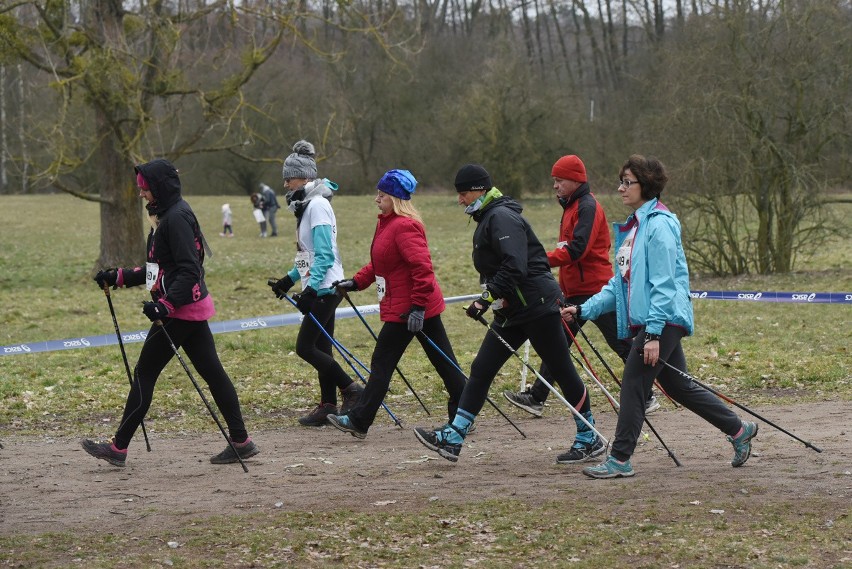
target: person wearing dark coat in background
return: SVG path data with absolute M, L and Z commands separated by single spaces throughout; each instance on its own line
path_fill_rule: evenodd
M 261 193 L 257 192 L 250 195 L 250 200 L 252 204 L 253 212 L 254 217 L 259 226 L 260 232 L 259 236 L 265 239 L 268 235 L 267 230 L 267 220 L 263 213 L 265 205 L 265 201 Z
M 370 262 L 358 271 L 353 278 L 336 283 L 337 289 L 343 293 L 364 289 L 375 281 L 383 325 L 373 352 L 368 383 L 358 402 L 345 414 L 327 416 L 333 426 L 358 438 L 365 437 L 389 388 L 391 377 L 405 350 L 413 338 L 417 338 L 430 361 L 442 379 L 449 395 L 448 408 L 449 421 L 453 418 L 466 380 L 459 368 L 440 316 L 445 309 L 443 296 L 435 277 L 425 231 L 421 217 L 410 201 L 418 182 L 408 170 L 387 171 L 378 182 L 375 201 L 380 212 L 371 248 Z M 453 363 L 448 362 L 430 343 L 430 339 Z
M 546 252 L 527 221 L 521 214 L 522 208 L 515 200 L 505 196 L 492 184 L 490 175 L 480 164 L 468 164 L 458 171 L 455 180 L 459 203 L 477 224 L 473 237 L 473 263 L 484 289 L 482 296 L 467 308 L 467 316 L 479 320 L 490 306 L 494 311 L 492 328 L 515 349 L 528 340 L 555 377 L 568 401 L 590 425 L 575 417 L 577 432 L 572 448 L 578 448 L 578 462 L 603 453 L 606 446 L 589 426 L 594 424 L 588 393 L 572 362 L 559 311 L 560 289 L 551 271 Z M 493 333 L 487 332 L 475 358 L 454 419 L 437 430 L 415 428 L 415 434 L 420 442 L 446 459 L 456 462 L 465 438 L 486 400 L 490 386 L 499 370 L 512 354 Z
M 273 237 L 278 236 L 276 218 L 276 213 L 280 208 L 275 192 L 268 184 L 260 183 L 260 194 L 263 199 L 261 209 L 270 231 L 269 236 Z
M 208 321 L 215 313 L 213 301 L 207 290 L 204 278 L 204 240 L 198 220 L 187 202 L 181 197 L 181 185 L 177 170 L 168 160 L 158 159 L 134 167 L 140 196 L 148 202 L 146 207 L 152 227 L 147 239 L 146 267 L 110 269 L 99 271 L 94 278 L 99 287 L 110 286 L 114 288 L 145 285 L 152 300 L 143 304 L 143 312 L 152 322 L 134 370 L 133 379 L 122 419 L 113 438 L 107 441 L 82 440 L 82 447 L 91 455 L 117 466 L 124 466 L 130 441 L 150 407 L 156 382 L 161 372 L 175 354 L 163 329 L 167 331 L 175 346 L 184 350 L 198 373 L 207 384 L 218 408 L 227 425 L 232 445 L 209 460 L 215 464 L 232 463 L 255 455 L 260 451 L 249 436 L 244 423 L 239 401 L 234 385 L 220 362 Z

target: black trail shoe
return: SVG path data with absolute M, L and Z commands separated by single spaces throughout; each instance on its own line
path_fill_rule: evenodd
M 210 458 L 211 464 L 227 464 L 239 462 L 239 459 L 247 459 L 258 454 L 260 450 L 250 438 L 242 443 L 233 443 L 234 448 L 236 448 L 238 454 L 236 454 L 230 444 L 220 453 Z
M 114 445 L 114 437 L 106 441 L 96 441 L 85 439 L 81 442 L 82 447 L 87 453 L 96 458 L 106 461 L 114 466 L 124 467 L 127 455 L 127 449 L 121 450 Z
M 508 390 L 503 392 L 505 398 L 514 405 L 537 417 L 541 417 L 543 413 L 543 403 L 537 401 L 532 395 L 529 390 L 516 392 Z
M 328 403 L 320 403 L 308 414 L 298 419 L 299 423 L 304 426 L 318 427 L 327 424 L 327 416 L 330 414 L 337 414 L 337 408 L 335 405 Z
M 588 444 L 580 442 L 575 442 L 572 447 L 566 452 L 558 455 L 556 461 L 561 464 L 573 464 L 585 462 L 604 453 L 606 447 L 598 436 L 594 444 Z
M 364 389 L 361 385 L 354 382 L 341 391 L 342 397 L 342 402 L 339 415 L 345 415 L 357 404 Z
M 414 429 L 416 437 L 423 445 L 439 454 L 439 455 L 452 462 L 457 462 L 462 444 L 449 443 L 442 435 L 442 431 L 431 431 L 419 427 Z

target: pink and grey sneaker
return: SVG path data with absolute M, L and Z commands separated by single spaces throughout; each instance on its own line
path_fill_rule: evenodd
M 96 441 L 85 439 L 81 442 L 83 449 L 93 457 L 104 460 L 115 466 L 124 467 L 126 462 L 127 453 L 127 449 L 119 449 L 115 446 L 114 437 L 106 441 Z

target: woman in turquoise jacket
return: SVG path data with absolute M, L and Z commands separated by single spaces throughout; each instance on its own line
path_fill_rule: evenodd
M 686 372 L 686 362 L 681 343 L 682 337 L 693 334 L 693 314 L 689 291 L 689 274 L 681 239 L 681 229 L 678 218 L 658 199 L 668 179 L 663 165 L 656 158 L 633 155 L 622 165 L 618 191 L 623 203 L 635 211 L 624 224 L 615 224 L 615 274 L 600 292 L 579 306 L 570 306 L 563 310 L 563 316 L 569 321 L 574 318 L 595 319 L 604 313 L 616 311 L 619 338 L 633 338 L 633 346 L 624 368 L 617 427 L 610 455 L 599 466 L 584 468 L 583 473 L 593 478 L 612 478 L 634 476 L 630 459 L 635 449 L 645 414 L 645 402 L 656 377 L 669 396 L 718 428 L 734 446 L 735 454 L 731 462 L 734 467 L 742 466 L 750 456 L 752 440 L 757 433 L 757 424 L 743 421 L 716 396 L 664 365 L 661 359 Z

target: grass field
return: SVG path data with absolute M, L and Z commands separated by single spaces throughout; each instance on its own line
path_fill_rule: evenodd
M 851 305 L 751 303 L 695 300 L 696 334 L 684 342 L 691 373 L 730 395 L 755 405 L 852 400 L 852 360 L 849 353 Z M 114 333 L 106 300 L 91 279 L 99 238 L 97 204 L 61 196 L 0 196 L 0 301 L 3 317 L 0 345 Z M 0 357 L 0 440 L 109 435 L 121 412 L 128 383 L 117 346 Z M 279 212 L 279 238 L 260 239 L 247 197 L 189 197 L 215 253 L 206 264 L 208 287 L 216 301 L 218 321 L 293 311 L 274 298 L 266 284 L 267 277 L 279 276 L 292 265 L 294 220 L 286 210 Z M 281 428 L 281 410 L 311 408 L 318 395 L 313 371 L 296 357 L 294 326 L 216 335 L 219 354 L 238 387 L 251 429 Z M 692 287 L 713 290 L 852 292 L 852 247 L 849 243 L 850 212 L 838 211 L 838 221 L 847 225 L 831 246 L 810 256 L 794 274 L 716 279 L 693 278 Z M 449 195 L 416 196 L 415 203 L 424 215 L 436 272 L 445 297 L 475 293 L 479 283 L 470 263 L 470 238 L 474 227 Z M 521 567 L 537 541 L 524 538 L 511 543 L 512 527 L 524 527 L 524 535 L 572 532 L 580 521 L 570 516 L 562 517 L 559 503 L 539 504 L 533 512 L 521 501 L 460 505 L 459 513 L 474 529 L 459 531 L 460 536 L 475 535 L 476 521 L 486 517 L 505 530 L 498 539 L 503 546 L 488 554 L 485 566 Z M 430 527 L 436 512 L 414 512 L 374 519 L 374 513 L 339 511 L 320 518 L 295 512 L 281 512 L 294 543 L 308 544 L 329 536 L 342 519 L 349 525 L 346 538 L 362 544 L 373 522 L 381 524 L 381 540 L 402 548 L 407 536 Z M 154 403 L 146 420 L 163 433 L 181 434 L 210 431 L 209 416 L 198 411 L 197 394 L 187 386 L 185 372 L 173 361 L 158 384 Z M 352 274 L 367 260 L 377 212 L 370 196 L 338 197 L 334 200 L 339 226 L 339 242 L 347 276 Z M 50 566 L 51 551 L 66 551 L 76 541 L 74 534 L 32 535 L 7 528 L 0 532 L 0 566 Z M 706 528 L 713 539 L 692 541 L 688 533 L 666 535 L 666 551 L 682 550 L 667 567 L 715 566 L 702 551 L 735 535 L 735 527 Z M 449 305 L 444 320 L 463 369 L 468 369 L 482 338 L 482 327 L 465 318 L 459 304 Z M 440 408 L 445 397 L 439 380 L 420 349 L 410 349 L 401 365 L 427 405 Z M 362 551 L 351 560 L 355 566 L 466 566 L 466 556 L 445 555 L 434 565 L 428 551 L 407 551 L 401 563 L 385 552 Z M 560 211 L 554 200 L 544 197 L 525 201 L 525 214 L 547 248 L 555 243 Z M 117 318 L 123 332 L 148 329 L 139 303 L 147 297 L 143 288 L 112 292 Z M 247 549 L 270 547 L 276 538 L 264 532 L 265 520 L 232 516 L 214 523 L 238 528 L 230 538 Z M 338 321 L 336 338 L 367 363 L 374 342 L 357 318 Z M 424 418 L 414 400 L 395 384 L 393 397 L 413 425 Z M 518 386 L 519 366 L 509 363 L 494 383 L 492 394 Z M 220 238 L 220 206 L 228 200 L 235 212 L 234 239 Z M 99 566 L 147 566 L 127 562 L 110 553 L 108 543 L 95 548 Z M 184 538 L 213 546 L 220 538 L 214 530 L 188 527 Z M 628 212 L 608 200 L 606 204 L 609 220 L 622 220 Z M 784 509 L 773 513 L 790 532 L 805 528 L 796 519 L 784 520 Z M 358 305 L 377 302 L 373 289 L 352 295 Z M 15 540 L 27 555 L 4 557 L 3 550 Z M 766 566 L 808 566 L 793 557 Z M 319 566 L 324 560 L 298 557 L 298 565 Z M 627 558 L 625 553 L 602 563 L 616 568 Z M 591 325 L 588 333 L 597 347 L 606 345 Z M 132 366 L 141 344 L 126 346 Z M 337 567 L 349 564 L 345 555 L 325 561 Z M 620 536 L 628 542 L 653 529 L 636 527 L 637 536 Z M 244 560 L 219 566 L 250 566 Z M 814 539 L 810 529 L 797 539 Z M 378 330 L 378 317 L 371 316 L 368 321 Z M 602 531 L 601 539 L 608 542 L 613 536 Z M 186 561 L 176 566 L 202 567 Z

